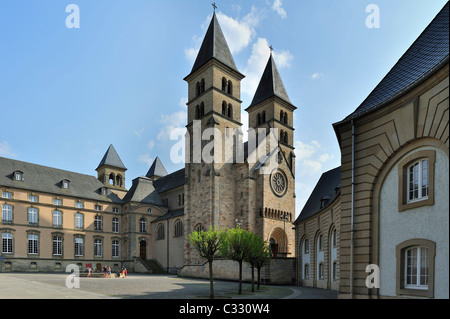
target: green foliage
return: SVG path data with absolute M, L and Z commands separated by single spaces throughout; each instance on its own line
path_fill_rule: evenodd
M 222 231 L 221 231 L 216 227 L 212 227 L 206 232 L 203 230 L 199 231 L 195 231 L 189 235 L 190 242 L 196 249 L 201 257 L 205 258 L 209 263 L 213 260 L 219 250 L 221 246 Z

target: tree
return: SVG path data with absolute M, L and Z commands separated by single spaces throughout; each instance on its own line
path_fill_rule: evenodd
M 258 291 L 260 289 L 261 275 L 261 268 L 270 262 L 272 253 L 271 252 L 270 246 L 268 243 L 264 242 L 263 243 L 262 249 L 255 262 L 255 267 L 257 270 L 257 277 L 258 275 L 257 282 L 257 287 Z
M 248 238 L 248 250 L 244 257 L 244 261 L 250 265 L 251 269 L 251 273 L 252 277 L 251 282 L 251 291 L 254 292 L 254 269 L 257 268 L 258 272 L 258 290 L 260 287 L 260 271 L 262 267 L 266 263 L 270 260 L 270 252 L 266 243 L 261 237 L 253 233 L 249 233 Z
M 221 254 L 222 256 L 233 260 L 238 262 L 239 266 L 239 285 L 238 294 L 242 294 L 242 263 L 249 249 L 250 237 L 249 232 L 237 226 L 238 227 L 230 229 L 223 234 L 223 241 L 221 247 Z
M 214 299 L 213 269 L 212 264 L 217 252 L 219 251 L 221 246 L 223 234 L 224 233 L 215 227 L 210 227 L 206 233 L 204 230 L 196 231 L 189 235 L 190 242 L 195 248 L 198 252 L 200 256 L 206 259 L 209 265 L 210 285 L 210 298 Z

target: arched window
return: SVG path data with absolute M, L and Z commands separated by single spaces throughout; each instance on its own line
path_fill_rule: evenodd
M 139 228 L 141 233 L 146 233 L 147 231 L 147 223 L 146 219 L 142 217 L 139 222 Z
M 204 93 L 205 89 L 205 80 L 203 79 L 201 80 L 200 89 L 200 93 Z
M 109 184 L 111 185 L 115 185 L 115 176 L 112 172 L 109 176 Z
M 116 177 L 116 185 L 120 187 L 124 186 L 123 185 L 123 179 L 121 175 L 119 173 Z
M 174 237 L 181 237 L 183 234 L 183 224 L 181 219 L 179 219 L 175 221 L 174 226 Z
M 310 249 L 309 244 L 309 240 L 307 239 L 304 240 L 303 250 L 304 254 L 309 254 Z
M 163 224 L 161 222 L 159 225 L 158 223 L 157 230 L 157 238 L 155 239 L 160 240 L 161 240 L 165 238 L 165 229 Z
M 225 77 L 223 77 L 222 80 L 222 91 L 226 92 L 227 91 L 227 87 L 228 83 Z
M 265 123 L 266 121 L 266 115 L 265 111 L 262 111 L 261 119 L 262 123 Z
M 280 142 L 283 142 L 284 144 L 284 131 L 282 130 L 280 130 Z
M 285 132 L 284 139 L 284 143 L 287 144 L 288 144 L 288 134 L 289 133 Z
M 196 84 L 196 96 L 199 96 L 201 93 L 200 84 L 198 81 Z
M 205 109 L 204 102 L 201 102 L 200 109 L 200 115 L 202 118 L 205 114 Z
M 284 113 L 281 109 L 280 114 L 280 122 L 284 122 Z
M 288 122 L 288 116 L 286 112 L 284 114 L 284 119 L 283 120 L 284 124 L 287 124 Z
M 222 115 L 226 116 L 227 114 L 227 104 L 224 100 L 222 103 Z
M 257 115 L 257 125 L 260 125 L 261 123 L 261 116 L 259 112 Z
M 197 224 L 194 228 L 194 231 L 198 232 L 205 231 L 205 229 L 204 225 L 200 223 L 201 224 Z
M 304 266 L 304 270 L 303 279 L 309 279 L 310 274 L 309 269 L 309 264 L 305 264 Z
M 230 104 L 228 104 L 228 109 L 227 116 L 230 118 L 232 118 L 233 113 L 232 109 L 232 105 Z
M 200 118 L 200 107 L 201 106 L 197 105 L 195 111 L 195 118 L 198 119 Z
M 227 93 L 231 95 L 233 94 L 233 86 L 231 81 L 228 81 L 228 84 Z

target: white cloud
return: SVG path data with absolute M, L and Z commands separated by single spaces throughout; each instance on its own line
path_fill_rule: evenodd
M 255 27 L 259 24 L 264 15 L 262 11 L 257 9 L 253 5 L 250 12 L 240 20 L 228 16 L 221 12 L 216 13 L 218 19 L 222 30 L 227 41 L 229 47 L 232 54 L 238 53 L 249 45 L 256 35 Z M 192 63 L 194 63 L 199 51 L 203 39 L 212 17 L 208 16 L 202 26 L 203 31 L 201 36 L 197 35 L 193 36 L 193 45 L 191 48 L 185 49 L 185 57 Z
M 300 176 L 310 176 L 322 172 L 323 165 L 333 158 L 332 154 L 327 153 L 317 141 L 312 141 L 309 143 L 305 143 L 299 140 L 295 142 L 296 168 L 298 168 L 297 173 Z
M 12 148 L 7 141 L 4 141 L 0 143 L 0 156 L 9 157 L 13 157 L 11 158 L 17 157 L 17 155 L 13 150 Z
M 276 11 L 279 16 L 283 19 L 285 19 L 287 18 L 287 14 L 285 10 L 282 6 L 282 1 L 280 0 L 276 0 L 273 2 L 272 9 L 272 10 Z
M 243 79 L 241 88 L 242 92 L 252 97 L 254 94 L 258 85 L 270 55 L 270 50 L 268 41 L 264 38 L 258 38 L 256 42 L 253 45 L 251 55 L 247 62 L 247 65 L 244 71 L 247 77 Z M 293 56 L 288 50 L 281 50 L 277 52 L 275 49 L 272 53 L 276 64 L 279 69 L 290 67 Z
M 146 166 L 151 166 L 153 162 L 153 158 L 151 158 L 149 154 L 143 154 L 138 157 L 138 161 L 142 162 L 146 164 L 148 165 Z
M 315 73 L 311 75 L 311 79 L 315 80 L 318 79 L 322 78 L 323 77 L 323 73 L 317 72 L 315 72 Z
M 187 112 L 185 111 L 179 111 L 172 114 L 166 115 L 161 115 L 160 121 L 159 122 L 164 125 L 160 131 L 157 137 L 158 141 L 166 141 L 170 140 L 170 134 L 174 129 L 179 128 L 184 128 L 186 124 L 187 116 Z

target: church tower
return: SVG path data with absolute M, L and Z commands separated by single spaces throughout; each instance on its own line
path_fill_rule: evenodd
M 250 105 L 246 110 L 249 114 L 249 127 L 254 129 L 265 128 L 268 133 L 271 127 L 277 132 L 279 144 L 283 154 L 294 175 L 295 164 L 294 143 L 293 112 L 297 109 L 290 100 L 272 55 L 271 53 L 268 61 L 253 99 Z
M 186 159 L 185 172 L 186 176 L 185 193 L 186 202 L 185 209 L 185 259 L 187 263 L 195 262 L 196 258 L 190 255 L 195 254 L 190 246 L 188 236 L 193 230 L 202 228 L 206 230 L 211 226 L 223 228 L 235 227 L 234 219 L 234 193 L 230 190 L 234 188 L 233 171 L 233 146 L 241 135 L 233 132 L 240 132 L 241 126 L 241 105 L 240 94 L 241 80 L 245 77 L 238 70 L 222 31 L 215 13 L 214 13 L 197 57 L 191 72 L 184 80 L 188 83 L 188 108 L 186 148 Z
M 125 185 L 125 172 L 127 169 L 124 165 L 113 145 L 111 144 L 105 154 L 101 161 L 96 169 L 98 175 L 98 179 L 107 187 L 115 191 L 118 196 L 122 198 L 125 194 L 126 190 Z

